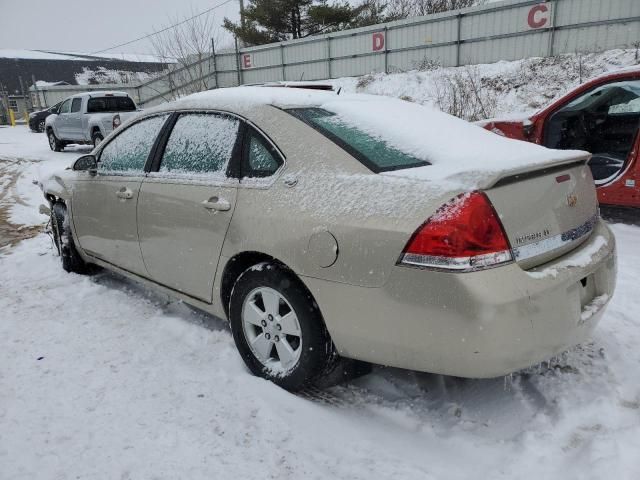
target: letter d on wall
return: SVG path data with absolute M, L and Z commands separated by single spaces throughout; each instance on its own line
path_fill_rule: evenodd
M 385 45 L 385 36 L 383 32 L 377 32 L 372 34 L 372 51 L 380 51 L 384 49 Z

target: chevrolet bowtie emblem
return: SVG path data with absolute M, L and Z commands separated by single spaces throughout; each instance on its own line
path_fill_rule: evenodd
M 573 194 L 571 194 L 567 196 L 567 202 L 569 207 L 574 207 L 577 205 L 577 201 L 578 201 L 577 195 Z

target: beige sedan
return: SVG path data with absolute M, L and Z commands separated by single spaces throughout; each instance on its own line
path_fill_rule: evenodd
M 594 185 L 584 152 L 553 150 L 503 138 L 445 114 L 408 102 L 380 97 L 266 87 L 242 87 L 200 93 L 147 112 L 117 129 L 91 154 L 77 160 L 72 169 L 56 175 L 42 186 L 50 207 L 55 238 L 65 271 L 82 272 L 92 263 L 158 288 L 214 315 L 228 318 L 238 350 L 251 371 L 290 390 L 300 389 L 327 374 L 340 358 L 463 377 L 496 377 L 538 363 L 589 338 L 615 288 L 615 240 L 599 216 Z

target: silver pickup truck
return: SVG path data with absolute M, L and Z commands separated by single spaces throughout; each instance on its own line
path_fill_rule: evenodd
M 92 144 L 96 146 L 110 133 L 122 123 L 137 114 L 138 109 L 135 103 L 125 92 L 109 91 L 97 91 L 88 93 L 82 93 L 70 97 L 60 104 L 57 110 L 46 118 L 45 129 L 51 150 L 56 151 L 62 151 L 67 144 Z

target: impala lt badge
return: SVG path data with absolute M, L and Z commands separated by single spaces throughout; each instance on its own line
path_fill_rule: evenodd
M 569 207 L 574 207 L 577 205 L 577 201 L 578 201 L 577 195 L 573 194 L 571 194 L 567 196 L 567 202 Z

